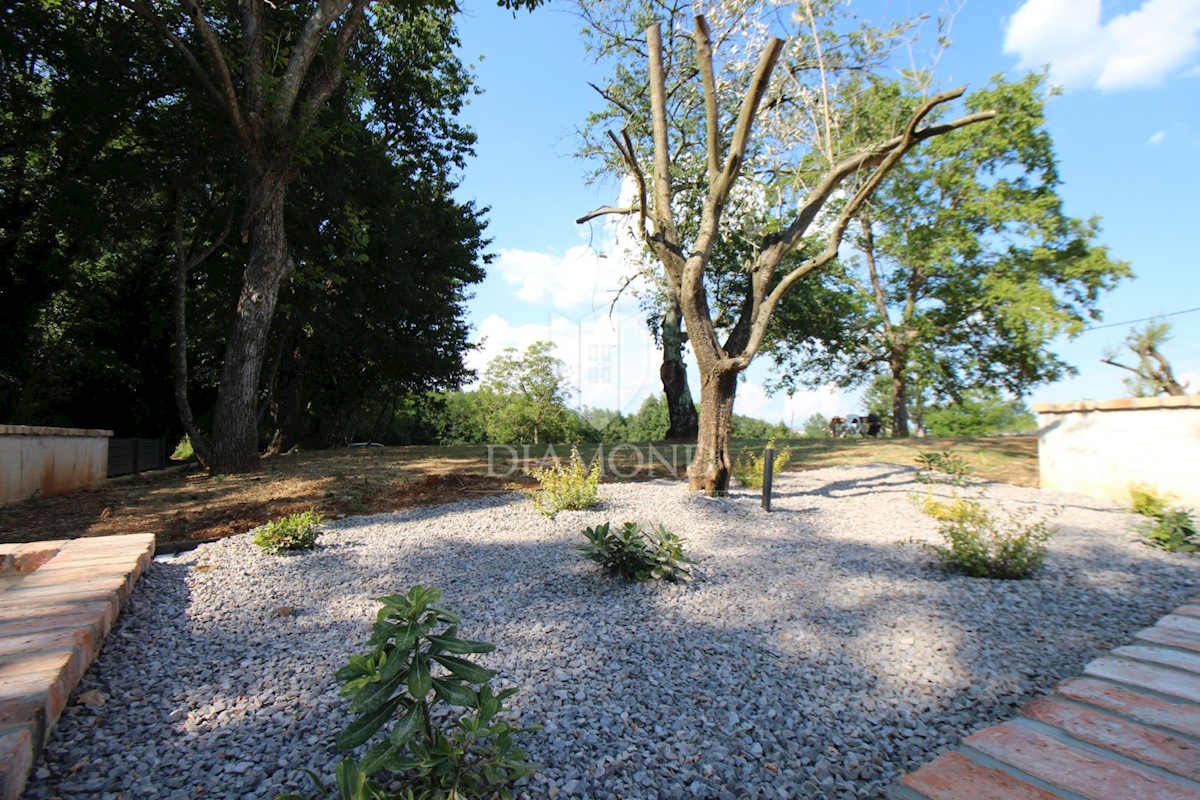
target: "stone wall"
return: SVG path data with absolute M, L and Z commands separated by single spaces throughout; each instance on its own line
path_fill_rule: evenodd
M 1200 510 L 1200 481 L 1196 477 L 1200 468 L 1200 394 L 1178 397 L 1134 398 L 1033 405 L 1039 421 L 1039 462 L 1042 488 L 1107 498 L 1128 505 L 1130 484 L 1144 484 L 1163 494 L 1174 494 L 1180 504 Z
M 108 451 L 108 438 L 113 435 L 113 431 L 6 425 L 0 425 L 0 503 L 19 501 L 34 497 L 96 489 L 106 478 Z

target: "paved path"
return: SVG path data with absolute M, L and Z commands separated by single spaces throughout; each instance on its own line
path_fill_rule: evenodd
M 1164 800 L 1200 800 L 1200 598 L 1195 605 L 1185 605 L 1136 635 L 1135 641 L 1087 664 L 1083 676 L 1060 683 L 1052 694 L 1028 703 L 1017 719 L 981 730 L 965 739 L 961 747 L 906 776 L 892 792 L 894 800 Z
M 0 545 L 0 800 L 17 800 L 23 790 L 31 768 L 73 690 L 97 654 L 138 577 L 149 567 L 155 549 L 152 533 L 58 541 Z

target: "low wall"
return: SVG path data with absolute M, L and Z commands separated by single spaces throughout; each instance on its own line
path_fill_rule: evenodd
M 113 431 L 6 425 L 0 425 L 0 503 L 19 501 L 38 495 L 43 496 L 85 490 L 94 491 L 106 478 L 108 454 L 108 438 L 113 435 Z
M 1107 498 L 1128 505 L 1131 484 L 1146 484 L 1161 494 L 1174 494 L 1180 504 L 1200 510 L 1200 483 L 1195 477 L 1200 466 L 1200 394 L 1180 397 L 1136 398 L 1032 405 L 1039 422 L 1039 459 L 1041 487 Z

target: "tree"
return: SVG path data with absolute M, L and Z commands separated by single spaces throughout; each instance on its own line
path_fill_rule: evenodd
M 833 380 L 844 387 L 861 383 L 883 367 L 892 380 L 892 436 L 908 436 L 910 397 L 916 383 L 943 401 L 962 401 L 964 390 L 1001 387 L 1017 396 L 1035 384 L 1056 380 L 1073 370 L 1048 349 L 1054 337 L 1081 333 L 1087 320 L 1098 318 L 1095 306 L 1099 294 L 1130 274 L 1127 264 L 1111 260 L 1096 240 L 1098 223 L 1071 218 L 1063 212 L 1052 140 L 1045 126 L 1041 75 L 1031 75 L 1016 83 L 998 79 L 965 99 L 968 110 L 996 109 L 1006 121 L 1001 125 L 973 126 L 936 139 L 893 169 L 861 211 L 850 237 L 857 257 L 842 259 L 830 275 L 838 289 L 854 300 L 845 307 L 837 335 L 810 339 L 806 330 L 794 335 L 777 325 L 787 375 L 808 374 L 810 384 Z
M 801 431 L 801 435 L 807 438 L 829 438 L 831 435 L 830 424 L 830 420 L 820 413 L 815 413 L 807 418 L 803 424 Z
M 1118 350 L 1113 349 L 1105 353 L 1101 362 L 1132 372 L 1133 376 L 1124 380 L 1128 391 L 1135 397 L 1149 397 L 1161 394 L 1179 396 L 1187 394 L 1189 388 L 1187 384 L 1180 383 L 1174 374 L 1169 362 L 1159 349 L 1170 339 L 1171 324 L 1161 319 L 1150 319 L 1141 329 L 1133 328 L 1123 344 L 1139 359 L 1134 367 L 1117 362 Z
M 1008 433 L 1028 433 L 1037 430 L 1037 420 L 1021 399 L 1007 397 L 995 389 L 978 388 L 967 390 L 959 401 L 933 407 L 925 410 L 924 419 L 929 435 L 958 437 Z
M 287 236 L 287 194 L 295 179 L 297 164 L 324 148 L 336 134 L 327 124 L 326 106 L 338 91 L 347 91 L 353 99 L 350 105 L 367 106 L 376 99 L 363 92 L 372 60 L 389 34 L 389 27 L 408 15 L 436 6 L 452 14 L 458 7 L 452 2 L 404 9 L 369 0 L 320 0 L 311 7 L 279 6 L 266 0 L 245 0 L 234 6 L 202 7 L 197 0 L 179 0 L 180 6 L 156 6 L 152 0 L 117 0 L 119 4 L 150 25 L 169 45 L 188 70 L 187 94 L 195 105 L 215 109 L 235 140 L 245 171 L 244 193 L 240 197 L 240 230 L 248 249 L 238 297 L 226 339 L 212 429 L 209 468 L 216 473 L 248 471 L 257 468 L 258 436 L 256 397 L 279 292 L 295 267 Z M 186 391 L 177 391 L 184 407 L 180 410 L 194 442 L 200 434 L 186 405 Z M 509 8 L 532 7 L 538 0 L 501 0 Z M 362 70 L 345 80 L 351 55 Z
M 632 214 L 640 236 L 661 263 L 667 284 L 679 294 L 685 325 L 701 376 L 700 424 L 695 458 L 689 469 L 689 487 L 713 494 L 726 492 L 732 465 L 730 445 L 737 380 L 764 345 L 772 316 L 783 298 L 806 276 L 833 263 L 846 228 L 891 169 L 918 143 L 994 116 L 983 110 L 940 124 L 926 124 L 933 112 L 964 94 L 962 89 L 921 97 L 891 97 L 885 106 L 872 72 L 895 34 L 848 28 L 835 3 L 803 2 L 795 15 L 807 34 L 790 40 L 767 39 L 756 64 L 739 60 L 753 36 L 734 41 L 721 27 L 721 44 L 738 46 L 738 55 L 719 62 L 707 19 L 697 15 L 692 36 L 695 69 L 665 58 L 661 25 L 649 25 L 645 40 L 650 113 L 649 152 L 635 130 L 636 114 L 622 132 L 609 134 L 626 172 L 637 188 L 633 205 L 596 212 Z M 719 242 L 731 234 L 750 244 L 737 287 L 740 298 L 725 320 L 715 314 L 706 280 Z M 766 12 L 740 7 L 728 19 L 748 21 L 753 32 L 774 30 Z M 756 206 L 755 215 L 731 215 L 732 232 L 723 227 L 726 209 L 742 201 Z M 668 92 L 668 74 L 703 102 L 675 102 L 676 92 Z M 748 184 L 741 195 L 734 192 L 743 173 L 776 176 L 766 184 Z M 811 252 L 800 249 L 809 233 L 821 241 Z M 861 109 L 865 99 L 879 112 L 868 118 Z M 814 225 L 835 195 L 840 202 Z M 787 260 L 800 250 L 806 256 L 797 263 Z M 687 206 L 688 188 L 699 204 Z M 686 34 L 672 28 L 668 41 Z M 678 175 L 695 176 L 686 186 Z M 757 218 L 757 228 L 743 224 Z M 682 115 L 692 124 L 677 124 Z M 693 218 L 696 226 L 679 224 Z
M 575 427 L 573 415 L 567 407 L 571 392 L 563 362 L 552 355 L 553 342 L 541 341 L 531 344 L 522 354 L 510 346 L 488 364 L 481 383 L 488 436 L 491 441 L 501 443 L 526 443 L 561 442 L 570 439 Z

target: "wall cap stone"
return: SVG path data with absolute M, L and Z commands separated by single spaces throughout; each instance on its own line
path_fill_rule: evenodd
M 111 437 L 115 434 L 112 430 L 95 429 L 85 429 L 39 426 L 30 426 L 10 424 L 0 424 L 0 435 L 49 436 L 107 437 Z
M 1061 414 L 1078 412 L 1186 408 L 1200 408 L 1200 394 L 1180 396 L 1151 397 L 1135 398 L 1131 397 L 1105 400 L 1089 400 L 1055 403 L 1038 403 L 1031 406 L 1033 412 L 1039 414 Z

